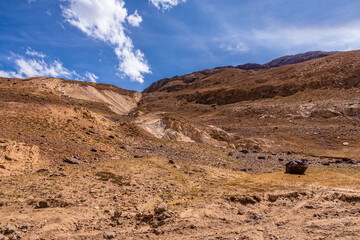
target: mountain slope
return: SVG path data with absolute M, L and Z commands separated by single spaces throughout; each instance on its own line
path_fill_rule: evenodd
M 161 80 L 145 91 L 140 105 L 143 112 L 169 112 L 188 121 L 198 122 L 207 125 L 213 125 L 226 131 L 233 136 L 231 142 L 239 147 L 249 147 L 274 151 L 293 151 L 317 155 L 345 156 L 359 158 L 360 150 L 356 143 L 360 140 L 357 134 L 358 118 L 360 111 L 359 105 L 360 69 L 360 51 L 353 51 L 315 59 L 301 63 L 255 71 L 246 71 L 234 68 L 214 69 L 175 77 L 167 81 Z M 349 147 L 344 147 L 342 142 L 351 142 Z

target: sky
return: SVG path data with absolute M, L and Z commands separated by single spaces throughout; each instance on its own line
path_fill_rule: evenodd
M 282 56 L 316 50 L 327 51 L 346 51 L 360 49 L 360 0 L 304 0 L 300 1 L 284 0 L 0 0 L 0 76 L 22 78 L 40 76 L 45 76 L 93 82 L 112 84 L 122 88 L 141 91 L 157 80 L 221 66 L 236 65 L 247 63 L 265 63 Z

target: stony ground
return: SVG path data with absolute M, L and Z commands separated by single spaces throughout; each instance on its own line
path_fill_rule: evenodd
M 190 164 L 173 164 L 164 158 L 147 157 L 132 159 L 121 159 L 96 163 L 64 164 L 58 168 L 43 170 L 32 174 L 1 178 L 0 186 L 1 233 L 10 239 L 182 239 L 357 239 L 360 228 L 360 175 L 357 170 L 319 167 L 311 167 L 305 175 L 289 175 L 281 172 L 257 175 L 205 166 Z

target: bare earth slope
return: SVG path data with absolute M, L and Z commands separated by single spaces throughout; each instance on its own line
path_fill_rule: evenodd
M 142 102 L 141 109 L 145 112 L 161 111 L 193 121 L 221 128 L 233 136 L 232 143 L 237 147 L 287 152 L 288 151 L 320 156 L 360 158 L 358 126 L 360 110 L 359 102 L 360 70 L 360 51 L 342 53 L 297 64 L 264 70 L 252 71 L 246 71 L 232 68 L 203 71 L 175 78 L 152 93 L 144 95 Z M 348 142 L 350 146 L 343 146 L 343 142 Z
M 359 140 L 360 88 L 360 51 L 337 54 L 296 64 L 257 71 L 228 68 L 207 70 L 156 82 L 143 94 L 109 85 L 47 78 L 12 79 L 0 78 L 0 239 L 233 239 L 359 239 L 360 225 L 360 154 Z M 310 166 L 304 175 L 284 174 L 285 163 L 295 159 L 305 159 Z

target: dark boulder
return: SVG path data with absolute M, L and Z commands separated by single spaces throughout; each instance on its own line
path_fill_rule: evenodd
M 308 167 L 308 166 L 305 162 L 297 160 L 294 160 L 289 162 L 285 165 L 286 167 L 286 173 L 293 174 L 304 174 Z

